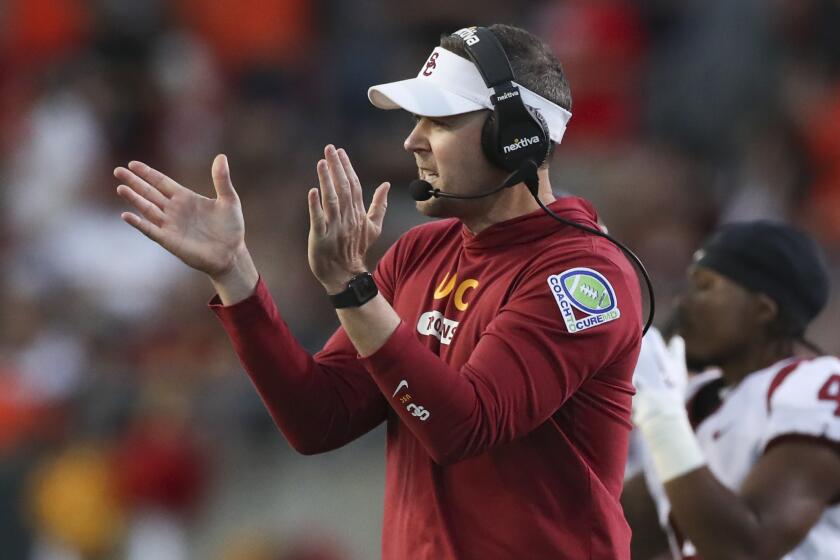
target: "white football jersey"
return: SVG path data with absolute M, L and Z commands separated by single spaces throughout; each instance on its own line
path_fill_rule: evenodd
M 718 373 L 698 375 L 688 383 L 687 405 L 697 438 L 711 472 L 726 486 L 736 492 L 769 444 L 788 436 L 803 436 L 824 439 L 840 443 L 840 359 L 825 356 L 811 359 L 788 359 L 749 375 L 733 388 L 724 388 Z M 784 560 L 840 559 L 840 502 L 826 509 L 802 543 L 785 556 Z M 689 541 L 678 546 L 668 523 L 670 507 L 661 484 L 656 479 L 649 459 L 645 464 L 645 475 L 651 495 L 657 504 L 661 521 L 668 531 L 674 547 L 679 548 L 683 558 L 692 558 L 697 553 Z

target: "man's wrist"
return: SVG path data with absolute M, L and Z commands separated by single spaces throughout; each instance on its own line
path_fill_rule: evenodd
M 333 296 L 346 290 L 351 280 L 357 276 L 369 272 L 360 268 L 358 271 L 345 273 L 336 279 L 332 279 L 322 284 L 328 296 Z
M 228 270 L 216 275 L 210 275 L 211 283 L 225 306 L 232 305 L 250 297 L 253 293 L 259 280 L 259 274 L 247 249 L 244 245 L 235 255 Z

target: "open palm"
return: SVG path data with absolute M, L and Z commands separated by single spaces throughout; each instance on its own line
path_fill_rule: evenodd
M 227 158 L 220 154 L 213 162 L 212 175 L 217 197 L 213 199 L 205 197 L 179 184 L 167 176 L 141 162 L 132 161 L 127 168 L 118 167 L 113 174 L 124 183 L 117 187 L 117 192 L 133 206 L 139 214 L 124 212 L 121 218 L 190 266 L 211 276 L 223 275 L 232 265 L 236 252 L 244 246 L 244 221 L 239 198 L 232 185 Z

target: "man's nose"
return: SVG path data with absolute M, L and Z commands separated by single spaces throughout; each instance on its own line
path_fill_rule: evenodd
M 404 142 L 404 149 L 409 152 L 413 153 L 425 151 L 429 151 L 430 147 L 426 131 L 427 125 L 421 117 L 416 123 L 410 134 L 406 138 Z

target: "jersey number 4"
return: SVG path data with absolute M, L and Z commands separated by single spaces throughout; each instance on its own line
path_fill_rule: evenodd
M 834 412 L 834 416 L 840 416 L 840 374 L 833 374 L 821 388 L 819 391 L 818 396 L 819 400 L 833 401 L 837 403 L 837 407 Z

